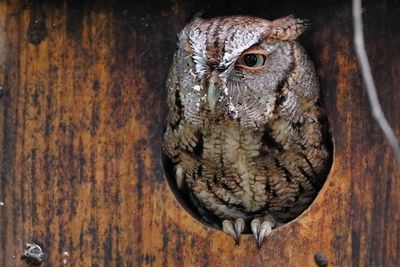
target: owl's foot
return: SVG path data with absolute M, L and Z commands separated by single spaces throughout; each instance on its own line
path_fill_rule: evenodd
M 244 229 L 245 223 L 245 222 L 243 219 L 239 218 L 233 223 L 232 221 L 228 220 L 224 220 L 222 224 L 223 226 L 223 231 L 233 236 L 236 245 L 239 245 L 240 241 L 240 236 Z
M 270 235 L 272 231 L 272 227 L 274 227 L 275 223 L 273 219 L 269 217 L 265 217 L 262 222 L 258 219 L 253 219 L 251 223 L 251 229 L 254 235 L 256 242 L 258 248 L 260 249 L 262 245 L 264 237 Z

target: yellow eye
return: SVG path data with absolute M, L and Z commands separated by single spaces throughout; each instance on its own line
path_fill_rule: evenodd
M 241 67 L 249 69 L 260 69 L 260 68 L 264 67 L 266 59 L 265 55 L 260 53 L 246 53 L 239 58 L 236 64 L 237 67 Z

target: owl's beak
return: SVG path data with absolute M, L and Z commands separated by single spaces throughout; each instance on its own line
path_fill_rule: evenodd
M 212 112 L 214 112 L 215 106 L 218 100 L 219 94 L 219 93 L 214 81 L 210 81 L 208 87 L 207 100 L 209 104 L 209 106 Z

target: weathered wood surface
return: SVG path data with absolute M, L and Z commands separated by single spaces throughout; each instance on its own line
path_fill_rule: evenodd
M 0 82 L 6 89 L 0 100 L 0 220 L 0 266 L 27 266 L 20 258 L 25 242 L 33 241 L 41 245 L 47 255 L 43 266 L 316 266 L 314 255 L 319 251 L 327 256 L 331 266 L 398 266 L 400 262 L 400 178 L 391 151 L 371 117 L 352 42 L 351 1 L 276 1 L 244 4 L 240 1 L 123 1 L 111 3 L 107 1 L 42 1 L 38 3 L 27 1 L 1 0 L 0 5 Z M 250 14 L 272 19 L 292 13 L 313 20 L 313 27 L 300 39 L 314 60 L 320 77 L 335 144 L 334 161 L 328 180 L 313 205 L 298 219 L 274 231 L 265 242 L 261 251 L 257 251 L 252 236 L 245 236 L 239 248 L 235 247 L 230 237 L 197 222 L 179 205 L 168 186 L 162 169 L 160 148 L 166 110 L 164 83 L 175 47 L 176 33 L 198 11 L 207 16 L 230 14 Z M 364 5 L 366 43 L 384 112 L 400 138 L 400 98 L 400 6 L 398 1 L 370 1 Z

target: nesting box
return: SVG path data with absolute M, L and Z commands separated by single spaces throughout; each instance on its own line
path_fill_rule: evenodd
M 284 1 L 244 3 L 237 1 L 84 1 L 19 1 L 0 1 L 0 266 L 24 266 L 26 259 L 21 259 L 26 243 L 37 244 L 44 252 L 43 266 L 322 266 L 328 261 L 330 266 L 396 266 L 400 264 L 400 185 L 399 172 L 389 146 L 371 115 L 353 44 L 352 12 L 350 1 Z M 312 20 L 312 27 L 299 39 L 316 65 L 334 142 L 333 163 L 327 180 L 313 204 L 297 219 L 273 231 L 258 251 L 251 235 L 243 236 L 239 247 L 223 232 L 204 225 L 191 216 L 177 201 L 167 183 L 161 161 L 161 147 L 167 109 L 165 83 L 174 52 L 177 32 L 196 14 L 206 17 L 241 14 L 273 19 L 291 14 Z M 400 4 L 389 1 L 366 1 L 363 12 L 366 46 L 381 102 L 389 122 L 399 137 L 400 97 L 400 25 L 398 19 Z

